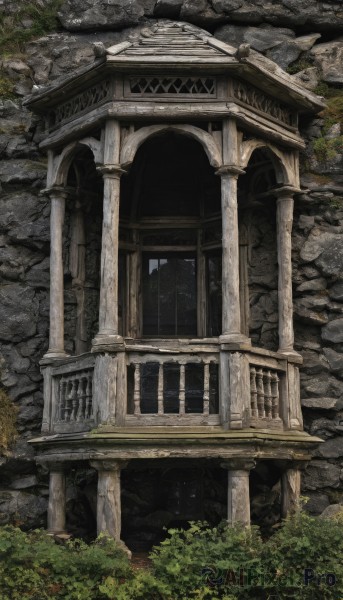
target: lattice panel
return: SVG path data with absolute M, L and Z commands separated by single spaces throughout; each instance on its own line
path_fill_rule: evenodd
M 142 77 L 140 78 L 133 78 L 129 80 L 129 88 L 131 94 L 145 96 L 176 95 L 209 96 L 214 96 L 216 91 L 215 79 L 211 78 L 178 77 L 170 78 L 162 78 L 152 77 L 150 78 Z
M 288 125 L 293 125 L 292 112 L 287 107 L 271 97 L 265 94 L 261 91 L 253 86 L 249 85 L 237 80 L 233 80 L 233 94 L 235 98 L 257 110 L 263 112 Z
M 97 105 L 110 98 L 110 80 L 105 80 L 92 86 L 81 93 L 60 105 L 50 114 L 50 122 L 52 128 L 67 120 L 89 108 Z

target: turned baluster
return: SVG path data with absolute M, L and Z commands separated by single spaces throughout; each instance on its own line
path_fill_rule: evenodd
M 66 380 L 65 391 L 65 398 L 64 417 L 64 421 L 68 422 L 69 421 L 71 420 L 72 404 L 72 400 L 73 382 L 70 380 Z
M 278 384 L 279 380 L 278 376 L 276 372 L 272 373 L 271 383 L 272 405 L 272 418 L 275 419 L 279 419 L 279 388 Z
M 76 421 L 78 422 L 84 420 L 85 395 L 84 390 L 84 374 L 81 374 L 78 380 L 77 393 L 77 400 L 78 408 L 76 417 Z
M 185 365 L 181 363 L 180 367 L 180 371 L 179 392 L 179 414 L 184 416 L 185 412 Z
M 271 381 L 271 373 L 268 369 L 268 371 L 264 373 L 265 385 L 264 387 L 265 391 L 265 413 L 267 418 L 270 419 L 272 418 L 272 402 Z
M 256 374 L 257 399 L 258 410 L 258 414 L 259 418 L 264 418 L 265 416 L 264 401 L 264 393 L 263 374 L 263 370 L 261 369 L 257 369 Z
M 62 377 L 59 382 L 59 388 L 58 393 L 59 391 L 58 406 L 58 420 L 61 421 L 65 420 L 66 416 L 65 412 L 66 404 L 66 382 L 64 378 Z
M 78 382 L 78 378 L 75 377 L 72 382 L 71 395 L 72 408 L 70 418 L 71 421 L 75 421 L 76 419 L 78 402 L 77 393 Z
M 203 413 L 206 417 L 207 416 L 209 415 L 209 411 L 210 389 L 210 367 L 209 363 L 205 363 L 204 366 L 204 382 L 203 403 Z
M 253 366 L 250 370 L 250 385 L 251 407 L 251 415 L 253 418 L 257 418 L 258 416 L 257 393 L 256 380 L 256 370 Z
M 134 414 L 137 415 L 141 414 L 140 401 L 140 364 L 135 364 L 134 367 L 135 368 L 134 373 Z
M 91 417 L 92 409 L 92 373 L 87 374 L 86 387 L 86 392 L 85 413 L 85 419 L 89 419 Z
M 161 363 L 159 364 L 158 379 L 158 414 L 164 414 L 163 396 L 164 390 L 164 379 L 163 364 Z

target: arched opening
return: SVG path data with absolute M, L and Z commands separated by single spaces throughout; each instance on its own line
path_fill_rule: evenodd
M 101 234 L 102 226 L 102 202 L 103 190 L 102 179 L 96 170 L 93 154 L 90 149 L 85 146 L 79 146 L 70 164 L 66 178 L 66 186 L 68 190 L 68 198 L 66 205 L 64 228 L 64 275 L 65 349 L 70 354 L 81 354 L 91 350 L 91 340 L 97 332 L 98 324 L 100 277 Z
M 242 332 L 250 337 L 254 346 L 260 347 L 275 351 L 278 349 L 278 268 L 277 245 L 276 210 L 275 192 L 272 191 L 278 184 L 275 166 L 275 158 L 268 148 L 259 148 L 254 151 L 245 170 L 246 174 L 240 177 L 238 183 L 238 200 L 240 244 L 240 287 Z
M 134 337 L 213 337 L 221 334 L 221 209 L 220 180 L 210 164 L 202 146 L 192 138 L 169 131 L 150 138 L 139 147 L 128 177 L 122 179 L 120 215 L 120 232 L 119 315 L 122 326 L 122 334 Z

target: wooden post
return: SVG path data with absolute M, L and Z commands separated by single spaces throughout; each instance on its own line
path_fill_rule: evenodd
M 98 471 L 97 511 L 97 533 L 105 532 L 118 541 L 120 540 L 121 526 L 121 488 L 120 481 L 121 469 L 127 465 L 127 461 L 117 460 L 94 460 L 89 464 Z
M 56 358 L 64 358 L 66 355 L 64 348 L 64 280 L 63 257 L 63 229 L 65 209 L 65 202 L 67 195 L 65 188 L 49 188 L 46 192 L 50 197 L 51 201 L 50 226 L 51 241 L 50 260 L 50 321 L 49 348 L 44 357 L 45 359 Z
M 249 527 L 250 523 L 250 504 L 249 481 L 250 470 L 255 467 L 255 462 L 253 460 L 241 459 L 231 459 L 221 464 L 222 467 L 228 470 L 228 506 L 227 504 L 228 513 L 227 522 L 232 525 L 238 522 Z
M 291 234 L 292 230 L 294 200 L 293 195 L 297 190 L 289 186 L 285 186 L 275 190 L 277 197 L 277 237 L 278 259 L 278 296 L 279 318 L 279 352 L 290 353 L 294 353 L 293 309 L 292 296 L 292 258 L 291 254 L 292 246 Z
M 104 146 L 104 165 L 98 168 L 104 178 L 102 244 L 101 255 L 101 273 L 99 315 L 99 331 L 93 342 L 94 346 L 122 343 L 122 338 L 118 333 L 118 261 L 119 225 L 120 180 L 123 170 L 118 163 L 120 148 L 120 126 L 117 121 L 109 120 L 106 124 Z
M 288 465 L 284 468 L 281 479 L 281 517 L 284 518 L 290 513 L 294 512 L 299 508 L 299 504 L 301 484 L 301 470 L 306 467 L 307 462 L 299 463 L 289 461 Z
M 221 178 L 222 228 L 222 333 L 220 337 L 221 343 L 239 342 L 248 343 L 248 338 L 241 333 L 240 300 L 239 269 L 239 243 L 237 197 L 237 177 L 245 172 L 237 165 L 238 155 L 236 122 L 232 119 L 226 119 L 223 124 L 223 166 L 216 171 Z
M 66 523 L 66 490 L 64 468 L 63 463 L 58 463 L 50 466 L 49 498 L 48 507 L 48 531 L 52 533 L 61 533 L 65 531 Z

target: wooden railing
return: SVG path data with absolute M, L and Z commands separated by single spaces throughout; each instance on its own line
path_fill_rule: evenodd
M 134 353 L 129 356 L 128 375 L 128 414 L 127 421 L 131 423 L 138 419 L 161 424 L 163 420 L 189 423 L 219 423 L 218 392 L 218 355 L 214 354 L 200 356 L 189 354 L 171 354 L 155 355 Z
M 58 410 L 58 422 L 77 422 L 88 421 L 92 419 L 92 393 L 93 369 L 89 369 L 75 374 L 67 375 L 62 375 L 59 379 L 59 390 L 57 412 Z
M 61 433 L 84 431 L 91 429 L 95 424 L 93 401 L 93 378 L 95 357 L 91 355 L 84 355 L 80 357 L 71 357 L 56 365 L 47 367 L 43 369 L 44 381 L 44 407 L 42 431 Z
M 257 368 L 250 366 L 250 385 L 251 407 L 251 418 L 255 419 L 259 418 L 264 419 L 271 419 L 280 421 L 279 408 L 279 379 L 277 371 L 273 371 L 269 369 Z

